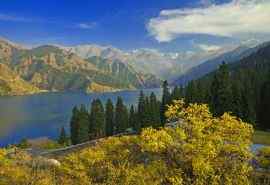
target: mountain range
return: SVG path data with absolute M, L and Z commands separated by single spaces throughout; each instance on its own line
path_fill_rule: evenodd
M 118 60 L 106 59 L 99 57 L 82 58 L 74 53 L 55 46 L 49 45 L 40 46 L 32 49 L 27 49 L 1 39 L 0 44 L 0 63 L 6 67 L 10 71 L 11 77 L 9 78 L 16 78 L 13 74 L 17 74 L 16 79 L 19 81 L 31 86 L 26 85 L 25 88 L 30 90 L 29 92 L 20 90 L 13 92 L 7 86 L 3 87 L 3 81 L 1 84 L 2 94 L 32 94 L 39 89 L 43 91 L 76 91 L 97 92 L 114 91 L 122 89 L 133 89 L 151 87 L 159 87 L 161 81 L 151 74 L 144 74 L 137 72 L 130 66 Z M 0 79 L 4 79 L 8 77 L 0 72 Z
M 191 68 L 200 64 L 209 59 L 211 59 L 235 48 L 230 47 L 216 50 L 202 51 L 193 52 L 189 51 L 185 52 L 174 52 L 164 53 L 154 49 L 149 49 L 145 48 L 128 51 L 123 51 L 119 49 L 109 46 L 87 45 L 78 45 L 80 46 L 68 47 L 61 47 L 67 51 L 75 53 L 79 56 L 83 58 L 87 58 L 97 56 L 102 58 L 121 61 L 133 67 L 137 71 L 145 74 L 150 73 L 163 80 L 173 81 L 181 75 L 186 73 Z
M 1 70 L 10 71 L 8 75 L 0 72 L 0 95 L 10 94 L 13 95 L 30 94 L 45 91 L 72 91 L 97 92 L 116 91 L 126 89 L 134 89 L 160 87 L 161 80 L 167 80 L 174 85 L 185 84 L 191 80 L 197 79 L 215 70 L 224 61 L 227 63 L 233 63 L 241 59 L 250 55 L 266 44 L 264 44 L 254 47 L 247 46 L 231 47 L 206 51 L 175 52 L 165 53 L 152 49 L 140 49 L 129 51 L 124 51 L 110 46 L 88 45 L 81 45 L 72 47 L 68 47 L 56 45 L 44 45 L 32 48 L 27 48 L 6 40 L 0 39 L 0 58 Z M 25 87 L 24 90 L 16 89 L 12 88 L 11 79 L 15 79 L 21 87 Z

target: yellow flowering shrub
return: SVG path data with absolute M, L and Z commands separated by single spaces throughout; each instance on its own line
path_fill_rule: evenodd
M 259 165 L 260 167 L 267 170 L 270 170 L 270 147 L 262 147 L 258 152 L 258 156 L 257 154 Z
M 52 185 L 54 181 L 53 169 L 49 168 L 38 168 L 40 167 L 34 165 L 34 161 L 27 153 L 20 150 L 14 149 L 17 151 L 13 152 L 15 151 L 10 152 L 10 151 L 4 149 L 0 149 L 0 185 Z
M 220 117 L 213 117 L 207 105 L 192 104 L 185 108 L 184 102 L 180 100 L 169 106 L 166 114 L 169 120 L 176 122 L 176 128 L 161 128 L 157 129 L 149 128 L 144 129 L 140 135 L 134 136 L 111 137 L 101 141 L 95 146 L 72 154 L 61 159 L 61 166 L 55 169 L 49 168 L 43 168 L 38 176 L 40 180 L 33 184 L 47 185 L 46 184 L 73 185 L 113 185 L 117 184 L 122 185 L 190 185 L 246 185 L 250 183 L 248 178 L 251 171 L 250 161 L 252 157 L 250 150 L 251 138 L 253 131 L 252 127 L 248 124 L 226 113 Z M 18 174 L 13 179 L 13 184 L 26 184 L 20 179 L 26 179 L 34 177 L 31 167 L 24 165 L 17 166 L 8 161 L 5 163 L 0 163 L 0 174 L 6 181 L 0 180 L 0 185 L 7 185 L 11 177 L 6 176 L 6 174 Z M 0 152 L 0 159 L 2 159 L 6 152 Z M 55 170 L 53 174 L 51 170 Z
M 74 154 L 64 159 L 64 164 L 63 168 L 66 172 L 66 178 L 73 176 L 78 180 L 81 178 L 93 184 L 171 184 L 201 185 L 208 184 L 244 185 L 249 184 L 248 177 L 252 169 L 249 162 L 252 156 L 250 151 L 251 139 L 253 132 L 252 126 L 226 113 L 221 117 L 217 118 L 212 116 L 207 105 L 192 104 L 188 107 L 184 107 L 184 103 L 181 99 L 180 101 L 175 101 L 173 105 L 169 106 L 166 114 L 169 120 L 181 120 L 175 128 L 163 128 L 157 129 L 147 128 L 143 130 L 140 136 L 135 136 L 113 137 L 101 142 L 98 146 L 85 150 L 81 153 Z

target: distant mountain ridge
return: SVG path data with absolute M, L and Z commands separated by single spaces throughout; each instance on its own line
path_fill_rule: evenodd
M 83 58 L 87 58 L 91 57 L 96 56 L 107 59 L 114 60 L 118 60 L 130 65 L 137 71 L 143 73 L 149 73 L 154 75 L 164 80 L 172 81 L 181 74 L 183 74 L 191 68 L 198 65 L 207 60 L 218 56 L 231 49 L 232 48 L 228 48 L 205 52 L 207 51 L 189 52 L 180 52 L 162 53 L 157 50 L 144 48 L 130 51 L 126 52 L 111 46 L 85 45 L 78 45 L 80 46 L 68 47 L 61 47 L 65 50 L 76 54 Z
M 111 91 L 125 89 L 133 89 L 149 87 L 159 87 L 160 81 L 152 75 L 138 73 L 130 66 L 122 62 L 117 60 L 101 59 L 100 57 L 84 59 L 73 53 L 56 46 L 48 45 L 40 46 L 35 48 L 29 49 L 22 48 L 1 39 L 0 44 L 0 63 L 4 64 L 24 81 L 39 89 L 50 91 L 83 91 L 90 92 Z M 18 94 L 22 94 L 19 91 Z
M 230 46 L 221 49 L 208 51 L 188 52 L 179 52 L 163 53 L 157 50 L 144 48 L 130 51 L 124 51 L 110 46 L 88 45 L 81 45 L 72 47 L 68 47 L 52 45 L 45 45 L 33 48 L 27 48 L 5 40 L 0 40 L 0 63 L 5 64 L 9 69 L 17 74 L 21 79 L 39 89 L 49 91 L 74 91 L 95 92 L 116 91 L 124 89 L 134 89 L 160 87 L 161 81 L 166 79 L 172 84 L 185 84 L 189 81 L 200 77 L 216 69 L 224 61 L 228 63 L 232 63 L 255 52 L 260 46 L 253 48 L 246 46 L 242 46 L 237 48 Z
M 235 63 L 246 57 L 250 56 L 251 54 L 255 53 L 260 49 L 270 44 L 267 42 L 251 48 L 246 46 L 241 46 L 233 50 L 223 54 L 213 59 L 211 59 L 201 64 L 190 69 L 186 74 L 182 75 L 172 83 L 178 85 L 180 85 L 178 84 L 184 85 L 188 83 L 189 81 L 198 79 L 216 70 L 222 62 L 229 63 L 227 64 Z

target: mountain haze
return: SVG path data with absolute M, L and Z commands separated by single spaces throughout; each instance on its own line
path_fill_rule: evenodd
M 191 68 L 200 64 L 209 59 L 216 57 L 221 54 L 222 54 L 232 48 L 227 48 L 216 50 L 209 51 L 187 52 L 172 52 L 164 53 L 154 49 L 148 49 L 146 48 L 138 49 L 126 52 L 111 46 L 85 45 L 78 45 L 80 46 L 68 47 L 61 47 L 70 52 L 72 52 L 83 58 L 87 58 L 91 57 L 96 56 L 107 59 L 121 61 L 126 64 L 133 67 L 137 71 L 145 74 L 149 73 L 154 75 L 161 79 L 166 80 L 173 81 L 177 77 L 183 74 Z
M 222 62 L 228 63 L 228 64 L 237 62 L 242 59 L 249 56 L 265 46 L 268 43 L 266 43 L 253 47 L 244 46 L 240 46 L 233 50 L 220 55 L 212 59 L 206 61 L 199 65 L 192 68 L 183 75 L 179 75 L 181 76 L 179 78 L 175 80 L 173 84 L 181 84 L 183 85 L 187 83 L 192 80 L 195 80 L 217 69 Z

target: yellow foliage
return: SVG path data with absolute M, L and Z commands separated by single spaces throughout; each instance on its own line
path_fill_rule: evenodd
M 167 115 L 169 119 L 178 122 L 176 128 L 164 128 L 156 129 L 150 128 L 144 129 L 140 135 L 136 136 L 111 137 L 102 141 L 95 146 L 67 156 L 61 160 L 61 166 L 58 168 L 46 168 L 40 171 L 38 184 L 44 185 L 48 184 L 75 185 L 106 184 L 113 185 L 117 184 L 124 185 L 158 185 L 162 184 L 171 185 L 216 185 L 220 184 L 233 185 L 245 185 L 249 184 L 249 175 L 252 169 L 250 165 L 250 161 L 252 157 L 250 150 L 251 140 L 253 130 L 251 126 L 232 116 L 226 113 L 220 117 L 213 117 L 210 112 L 207 105 L 192 104 L 188 107 L 184 107 L 184 101 L 176 101 L 168 109 Z M 21 181 L 22 178 L 27 179 L 33 176 L 29 166 L 25 165 L 21 165 L 17 166 L 8 162 L 4 164 L 0 163 L 0 175 L 5 174 L 2 182 L 0 179 L 0 185 L 6 185 L 10 178 L 7 174 L 15 174 L 16 178 L 12 178 L 14 184 L 27 184 Z M 0 159 L 7 158 L 5 152 L 0 151 Z M 43 177 L 45 173 L 48 178 Z M 51 172 L 56 169 L 55 173 Z
M 88 93 L 97 92 L 109 92 L 118 91 L 121 89 L 117 89 L 113 87 L 105 85 L 99 84 L 95 82 L 91 82 L 91 84 L 86 88 L 86 92 Z
M 257 156 L 258 157 L 258 161 L 261 168 L 268 170 L 270 170 L 270 147 L 264 147 L 260 149 Z

